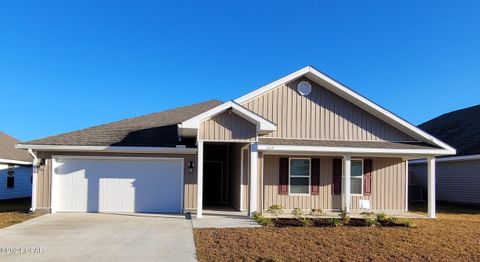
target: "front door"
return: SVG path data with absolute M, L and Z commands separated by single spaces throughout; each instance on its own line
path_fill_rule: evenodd
M 203 201 L 204 205 L 221 205 L 222 186 L 223 167 L 222 162 L 209 162 L 205 161 L 204 164 L 204 173 L 203 196 Z

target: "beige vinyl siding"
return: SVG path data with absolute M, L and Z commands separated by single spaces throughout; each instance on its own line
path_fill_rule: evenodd
M 199 132 L 199 139 L 209 141 L 256 141 L 256 126 L 252 123 L 239 116 L 234 113 L 227 111 L 212 118 L 204 121 L 200 123 Z
M 51 159 L 46 159 L 44 164 L 39 167 L 37 171 L 36 183 L 37 185 L 35 195 L 36 193 L 36 209 L 50 209 L 51 205 L 51 169 L 52 163 Z
M 189 172 L 188 167 L 189 162 L 192 161 L 197 162 L 197 155 L 185 155 L 163 154 L 142 154 L 114 153 L 96 153 L 74 152 L 39 152 L 38 157 L 42 159 L 46 159 L 45 165 L 40 168 L 37 178 L 37 189 L 36 193 L 37 197 L 37 201 L 36 208 L 41 209 L 50 209 L 51 207 L 51 171 L 51 159 L 53 155 L 92 156 L 107 156 L 130 157 L 161 157 L 184 158 L 184 209 L 188 210 L 196 208 L 197 194 L 197 170 L 195 167 L 192 173 Z
M 332 173 L 333 157 L 320 157 L 320 182 L 319 195 L 302 196 L 278 195 L 279 173 L 279 160 L 280 156 L 266 155 L 264 159 L 264 180 L 263 191 L 264 199 L 263 208 L 265 210 L 272 205 L 278 204 L 287 209 L 299 208 L 304 209 L 320 208 L 323 209 L 341 209 L 341 195 L 334 195 L 332 191 Z M 369 196 L 352 196 L 352 209 L 358 209 L 358 199 L 369 199 L 371 202 L 371 208 L 375 210 L 405 210 L 405 204 L 406 162 L 400 159 L 384 158 L 368 158 L 372 160 L 372 194 Z
M 312 92 L 307 96 L 302 96 L 296 91 L 296 87 L 299 81 L 308 80 L 304 77 L 290 83 L 278 87 L 243 104 L 243 106 L 278 125 L 277 130 L 266 137 L 332 140 L 395 141 L 414 141 L 416 140 L 360 108 L 313 82 L 309 81 L 312 86 Z
M 461 203 L 469 203 L 480 204 L 480 160 L 467 160 L 465 161 L 437 162 L 436 165 L 436 196 L 437 200 Z M 426 190 L 427 184 L 427 164 L 410 164 L 409 168 L 410 178 L 418 185 L 422 185 Z

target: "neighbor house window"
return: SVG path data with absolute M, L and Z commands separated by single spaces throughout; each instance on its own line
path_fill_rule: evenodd
M 7 178 L 7 188 L 14 188 L 14 165 L 8 165 Z
M 362 195 L 363 193 L 363 160 L 351 160 L 351 194 L 358 195 Z
M 290 194 L 310 194 L 310 166 L 311 160 L 307 158 L 290 158 L 289 182 L 289 186 Z

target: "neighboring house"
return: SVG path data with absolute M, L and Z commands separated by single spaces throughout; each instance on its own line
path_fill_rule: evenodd
M 33 209 L 46 209 L 52 212 L 175 212 L 196 211 L 197 217 L 201 217 L 206 206 L 228 205 L 241 210 L 248 210 L 249 215 L 267 210 L 271 205 L 281 205 L 287 209 L 299 208 L 306 209 L 316 208 L 336 210 L 344 209 L 407 210 L 407 159 L 423 157 L 431 158 L 429 169 L 434 170 L 434 156 L 456 154 L 454 149 L 363 97 L 315 69 L 308 66 L 241 97 L 224 103 L 214 100 L 54 136 L 22 143 L 16 147 L 32 150 L 42 164 L 34 175 Z M 434 201 L 429 201 L 430 216 L 435 217 Z M 434 193 L 433 183 L 430 192 Z
M 480 105 L 478 105 L 445 114 L 419 125 L 419 128 L 443 140 L 457 149 L 457 156 L 443 157 L 437 159 L 437 179 L 436 183 L 437 189 L 437 200 L 460 203 L 480 204 Z M 424 160 L 409 161 L 409 171 L 411 179 L 410 185 L 411 191 L 411 200 L 426 200 L 427 174 L 427 168 Z
M 0 200 L 7 199 L 27 197 L 31 197 L 32 187 L 32 162 L 33 158 L 26 151 L 15 148 L 15 145 L 19 143 L 20 141 L 0 131 Z

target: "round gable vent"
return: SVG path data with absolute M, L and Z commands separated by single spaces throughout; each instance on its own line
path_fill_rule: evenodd
M 304 96 L 306 96 L 310 94 L 312 90 L 311 84 L 307 81 L 302 81 L 297 85 L 297 89 L 300 94 Z

